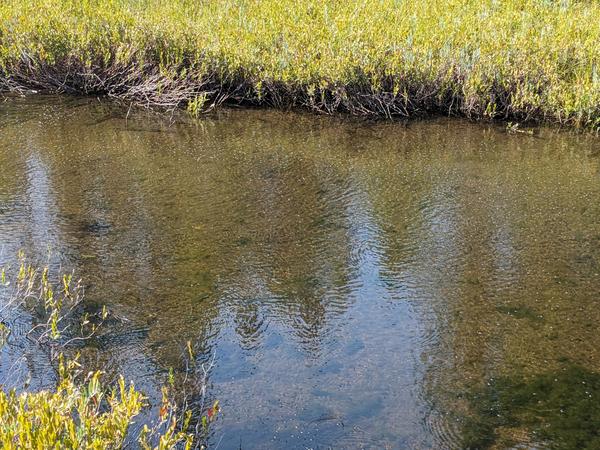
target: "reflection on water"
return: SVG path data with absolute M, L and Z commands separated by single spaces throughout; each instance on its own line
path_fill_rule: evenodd
M 169 123 L 150 115 L 130 115 L 116 107 L 88 100 L 40 98 L 12 99 L 0 104 L 0 231 L 3 262 L 22 249 L 44 261 L 50 245 L 54 265 L 75 270 L 86 282 L 88 308 L 107 303 L 114 315 L 106 333 L 93 342 L 89 352 L 105 366 L 121 371 L 154 396 L 169 367 L 179 367 L 186 340 L 193 341 L 202 359 L 216 353 L 216 364 L 210 376 L 210 395 L 219 398 L 224 411 L 210 438 L 224 448 L 459 448 L 473 442 L 483 445 L 552 441 L 567 435 L 555 415 L 547 415 L 551 433 L 535 437 L 540 423 L 523 420 L 485 422 L 490 386 L 511 402 L 513 391 L 525 397 L 532 392 L 518 387 L 520 381 L 530 386 L 572 366 L 593 376 L 600 367 L 600 341 L 596 329 L 599 320 L 600 190 L 596 138 L 543 131 L 534 136 L 507 134 L 502 128 L 443 119 L 404 125 L 386 123 L 370 124 L 268 111 L 226 111 L 202 121 Z M 556 384 L 573 382 L 557 375 Z M 497 436 L 486 441 L 478 433 Z M 535 409 L 529 398 L 523 405 Z

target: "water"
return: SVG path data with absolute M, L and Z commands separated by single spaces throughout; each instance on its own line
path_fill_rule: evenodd
M 600 142 L 596 137 L 541 130 L 533 135 L 508 133 L 501 125 L 477 125 L 458 120 L 438 119 L 406 124 L 368 123 L 274 111 L 227 110 L 199 121 L 163 118 L 88 99 L 33 97 L 0 103 L 0 262 L 10 261 L 19 249 L 44 262 L 50 249 L 52 266 L 73 269 L 85 282 L 88 308 L 106 304 L 114 315 L 103 334 L 89 344 L 87 359 L 124 374 L 155 400 L 169 367 L 181 368 L 186 342 L 191 340 L 202 362 L 214 355 L 216 363 L 209 376 L 209 397 L 219 399 L 223 412 L 211 429 L 210 443 L 221 448 L 442 448 L 587 443 L 594 439 L 576 426 L 600 418 L 589 414 L 600 391 L 594 377 L 600 368 L 600 219 Z M 589 378 L 589 398 L 565 403 Z M 564 407 L 576 418 L 561 422 Z M 35 372 L 42 385 L 48 371 Z M 574 427 L 579 441 L 567 440 Z

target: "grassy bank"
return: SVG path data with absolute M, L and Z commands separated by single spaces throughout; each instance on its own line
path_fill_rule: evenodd
M 600 126 L 600 3 L 589 1 L 549 0 L 301 0 L 4 0 L 0 5 L 0 86 L 5 90 L 17 90 L 25 87 L 50 91 L 104 94 L 151 107 L 187 107 L 193 112 L 210 109 L 225 101 L 283 107 L 298 106 L 329 113 L 337 111 L 369 116 L 412 116 L 439 112 L 479 118 L 533 119 L 597 130 Z

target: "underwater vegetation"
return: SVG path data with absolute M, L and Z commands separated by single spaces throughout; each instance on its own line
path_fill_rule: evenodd
M 463 444 L 465 448 L 475 449 L 494 448 L 506 448 L 519 442 L 528 441 L 536 448 L 566 449 L 600 449 L 600 401 L 600 374 L 574 364 L 567 364 L 558 370 L 536 375 L 530 378 L 522 378 L 514 376 L 497 378 L 489 381 L 484 388 L 468 394 L 468 398 L 474 413 L 464 425 Z

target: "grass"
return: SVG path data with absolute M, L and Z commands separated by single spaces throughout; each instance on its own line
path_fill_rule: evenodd
M 595 130 L 600 129 L 600 2 L 559 0 L 304 0 L 4 0 L 0 5 L 0 84 L 5 90 L 40 89 L 46 91 L 103 94 L 150 107 L 186 107 L 195 115 L 226 102 L 284 107 L 302 107 L 325 113 L 343 112 L 362 116 L 409 117 L 435 113 L 524 121 L 535 120 Z

